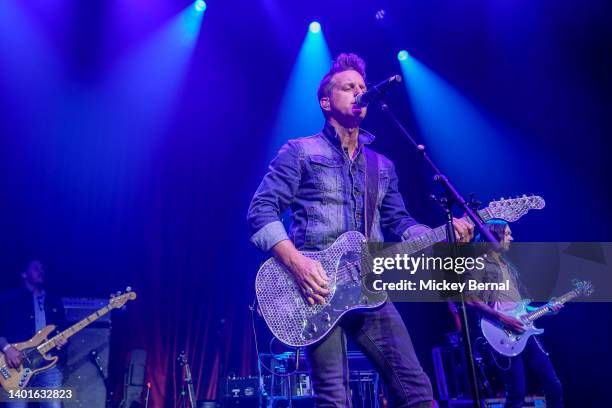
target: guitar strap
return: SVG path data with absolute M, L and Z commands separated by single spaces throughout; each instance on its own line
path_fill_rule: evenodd
M 379 175 L 378 157 L 376 153 L 368 148 L 364 148 L 364 154 L 366 163 L 365 182 L 366 192 L 364 195 L 364 232 L 367 239 L 370 239 L 372 230 L 378 195 Z

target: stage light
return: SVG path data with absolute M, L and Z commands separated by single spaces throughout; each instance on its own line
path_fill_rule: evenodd
M 499 123 L 491 119 L 463 93 L 413 55 L 406 53 L 407 58 L 403 61 L 398 54 L 400 67 L 413 112 L 413 117 L 419 130 L 419 135 L 425 140 L 430 156 L 458 181 L 457 187 L 464 191 L 480 191 L 503 180 L 505 185 L 514 185 L 519 182 L 517 178 L 517 167 L 513 167 L 513 171 L 506 171 L 502 174 L 496 171 L 482 171 L 477 178 L 470 176 L 475 168 L 483 169 L 487 168 L 489 158 L 503 152 L 513 156 L 518 150 L 509 143 L 510 137 Z M 469 155 L 471 165 L 466 167 L 462 158 Z
M 194 5 L 195 9 L 200 12 L 204 12 L 206 9 L 207 5 L 205 1 L 203 0 L 197 0 Z
M 320 32 L 321 30 L 321 26 L 319 22 L 315 21 L 314 21 L 310 23 L 309 28 L 310 32 L 315 34 Z
M 269 155 L 270 159 L 277 153 L 279 148 L 290 138 L 294 138 L 296 134 L 313 134 L 319 131 L 324 119 L 318 102 L 317 91 L 319 83 L 330 67 L 332 59 L 323 31 L 319 29 L 315 34 L 311 27 L 305 26 L 305 37 L 292 69 L 281 100 L 279 104 L 276 119 L 269 143 Z
M 384 9 L 381 9 L 377 11 L 375 15 L 376 20 L 380 21 L 384 19 L 386 13 Z
M 406 50 L 402 50 L 398 52 L 397 57 L 399 61 L 404 61 L 408 59 L 409 55 L 409 54 Z

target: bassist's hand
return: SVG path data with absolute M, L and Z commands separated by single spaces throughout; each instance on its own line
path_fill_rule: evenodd
M 67 340 L 63 337 L 57 337 L 57 340 L 56 338 L 55 343 L 57 350 L 59 350 L 67 344 Z
M 294 277 L 304 296 L 310 305 L 314 305 L 316 303 L 321 304 L 325 304 L 325 296 L 329 293 L 328 286 L 329 280 L 320 262 L 311 259 L 298 252 L 288 266 Z
M 21 364 L 22 359 L 22 355 L 21 351 L 12 346 L 9 346 L 4 352 L 7 363 L 7 365 L 11 368 L 19 368 Z
M 522 322 L 518 319 L 512 316 L 505 315 L 500 313 L 499 318 L 500 322 L 507 328 L 517 333 L 521 333 L 525 332 L 525 328 Z

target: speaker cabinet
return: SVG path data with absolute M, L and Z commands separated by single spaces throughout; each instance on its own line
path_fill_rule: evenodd
M 93 408 L 106 408 L 106 389 L 103 377 L 99 371 L 98 364 L 102 369 L 104 376 L 108 376 L 109 348 L 111 331 L 110 320 L 110 314 L 106 316 L 80 331 L 71 337 L 66 347 L 67 351 L 67 357 L 64 366 L 64 387 L 75 389 L 76 398 L 69 404 L 74 407 Z M 64 305 L 69 326 L 107 304 L 108 300 L 100 299 L 64 298 Z

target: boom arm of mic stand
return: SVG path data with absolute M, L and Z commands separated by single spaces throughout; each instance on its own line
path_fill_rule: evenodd
M 418 144 L 398 119 L 385 102 L 381 102 L 381 108 L 398 128 L 402 134 L 406 137 L 423 159 L 430 167 L 434 174 L 434 180 L 442 185 L 446 190 L 450 204 L 457 204 L 471 220 L 484 237 L 497 248 L 499 244 L 489 230 L 485 226 L 479 215 L 472 209 L 452 184 L 448 178 L 438 168 L 428 155 L 424 145 Z M 452 242 L 454 235 L 447 238 Z
M 418 144 L 390 109 L 384 101 L 380 101 L 381 108 L 409 141 L 432 170 L 434 174 L 434 180 L 443 186 L 446 192 L 447 198 L 447 205 L 445 209 L 447 216 L 447 238 L 449 243 L 456 244 L 456 240 L 452 223 L 452 205 L 457 204 L 472 221 L 484 237 L 498 249 L 499 244 L 488 229 L 485 227 L 483 222 L 476 212 L 472 209 L 450 181 L 439 169 L 427 154 L 424 145 Z M 469 376 L 474 408 L 479 408 L 481 403 L 479 389 L 476 374 L 476 370 L 470 337 L 467 313 L 465 299 L 462 291 L 460 294 L 460 300 L 462 307 L 462 317 L 464 333 L 464 345 L 466 357 L 469 363 L 470 372 Z

